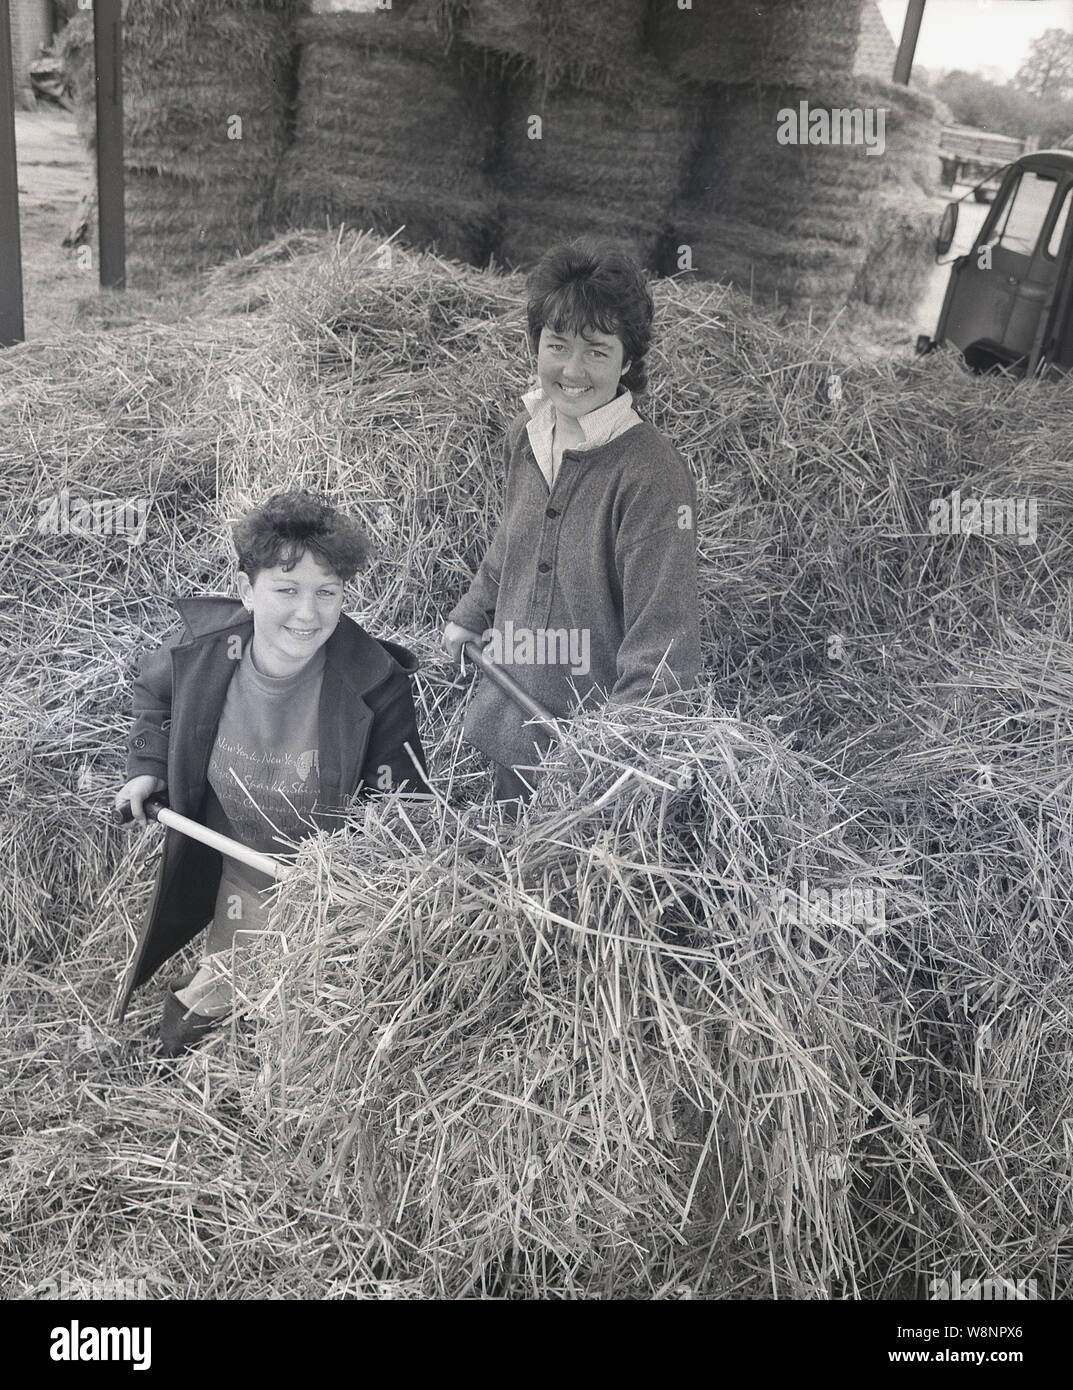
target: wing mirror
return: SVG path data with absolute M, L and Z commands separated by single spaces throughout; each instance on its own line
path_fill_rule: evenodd
M 937 258 L 941 258 L 947 254 L 954 240 L 958 223 L 959 205 L 957 201 L 949 203 L 944 211 L 936 238 L 935 249 Z

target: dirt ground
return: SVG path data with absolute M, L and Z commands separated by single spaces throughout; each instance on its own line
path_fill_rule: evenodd
M 54 109 L 42 109 L 35 112 L 15 112 L 26 340 L 42 339 L 74 321 L 79 299 L 97 293 L 96 224 L 91 225 L 88 247 L 92 259 L 61 246 L 81 199 L 93 176 L 92 157 L 77 135 L 73 115 Z

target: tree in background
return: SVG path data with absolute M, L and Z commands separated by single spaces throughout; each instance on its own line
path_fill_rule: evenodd
M 1034 133 L 1044 114 L 1039 101 L 1025 92 L 1010 85 L 998 85 L 972 72 L 955 70 L 945 74 L 936 81 L 934 91 L 950 109 L 957 123 L 1022 138 Z
M 1024 139 L 1034 137 L 1042 148 L 1059 146 L 1073 133 L 1073 97 L 1060 98 L 1055 92 L 1056 68 L 1049 69 L 1052 95 L 1044 99 L 1024 87 L 1020 80 L 1031 60 L 1027 60 L 1014 82 L 1001 85 L 987 80 L 976 73 L 955 70 L 934 78 L 931 89 L 950 109 L 956 123 Z M 1073 53 L 1073 37 L 1062 35 L 1070 40 Z
M 1031 43 L 1028 56 L 1013 79 L 1013 85 L 1041 101 L 1065 101 L 1073 99 L 1073 34 L 1060 29 L 1048 29 Z

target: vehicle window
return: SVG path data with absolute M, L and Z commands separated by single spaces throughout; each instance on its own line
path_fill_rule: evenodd
M 1030 257 L 1035 249 L 1057 186 L 1057 178 L 1026 169 L 1021 175 L 992 233 L 991 244 Z
M 1064 197 L 1050 236 L 1046 250 L 1046 255 L 1052 258 L 1056 257 L 1060 248 L 1073 199 L 1073 185 L 1070 186 Z

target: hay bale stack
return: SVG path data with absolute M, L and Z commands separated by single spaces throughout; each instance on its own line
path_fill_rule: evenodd
M 484 263 L 493 245 L 493 206 L 483 168 L 495 134 L 491 94 L 475 65 L 445 53 L 443 42 L 420 8 L 364 14 L 320 14 L 303 18 L 297 27 L 301 50 L 296 137 L 280 166 L 274 200 L 276 220 L 287 225 L 323 226 L 327 220 L 393 233 L 403 226 L 402 241 L 474 263 Z
M 553 242 L 593 233 L 624 248 L 651 269 L 659 268 L 660 245 L 669 229 L 667 212 L 690 156 L 695 120 L 693 93 L 682 93 L 645 55 L 647 8 L 643 0 L 598 0 L 582 5 L 560 0 L 445 0 L 440 19 L 470 47 L 495 56 L 509 80 L 500 118 L 496 173 L 501 235 L 496 253 L 507 265 L 530 266 Z M 539 138 L 533 138 L 533 118 L 543 123 Z
M 849 296 L 861 265 L 860 248 L 842 246 L 833 240 L 805 237 L 790 237 L 770 233 L 745 220 L 706 214 L 702 222 L 678 226 L 678 247 L 687 248 L 694 269 L 701 278 L 729 281 L 761 302 L 793 307 L 811 305 L 822 309 L 835 307 Z
M 467 44 L 496 55 L 509 70 L 529 69 L 539 76 L 548 90 L 565 82 L 583 88 L 628 85 L 631 70 L 642 54 L 647 7 L 646 0 L 587 0 L 583 5 L 564 0 L 447 0 L 441 11 L 451 29 Z
M 920 240 L 922 200 L 935 158 L 941 109 L 930 97 L 871 79 L 828 83 L 808 89 L 729 85 L 711 89 L 699 152 L 676 212 L 676 241 L 690 246 L 694 267 L 701 276 L 723 277 L 752 290 L 762 299 L 832 309 L 851 296 L 871 247 L 878 257 L 894 236 L 904 239 L 904 252 L 884 274 L 883 300 L 893 305 L 913 296 L 927 267 L 915 259 Z M 859 133 L 874 140 L 873 153 L 864 144 L 808 143 L 809 123 L 800 113 L 804 102 L 808 112 L 860 111 Z M 798 143 L 778 143 L 785 112 L 797 113 Z M 900 204 L 907 216 L 893 216 Z
M 165 275 L 205 267 L 251 247 L 266 236 L 272 181 L 285 144 L 290 77 L 294 0 L 124 0 L 124 137 L 128 278 L 134 285 L 151 285 Z M 79 133 L 92 149 L 96 124 L 92 16 L 79 13 L 65 26 L 60 49 L 69 75 Z
M 502 226 L 501 259 L 519 267 L 533 263 L 553 242 L 585 233 L 606 237 L 634 255 L 645 267 L 658 268 L 658 246 L 670 222 L 669 211 L 693 151 L 697 113 L 693 101 L 650 65 L 631 68 L 629 90 L 593 92 L 564 87 L 545 93 L 537 77 L 511 84 L 503 120 L 498 173 Z M 540 138 L 529 138 L 538 128 Z
M 931 94 L 867 77 L 862 83 L 860 98 L 886 110 L 886 149 L 879 159 L 881 182 L 876 198 L 870 203 L 865 255 L 850 296 L 887 314 L 904 315 L 916 304 L 934 261 L 934 241 L 938 212 L 935 196 L 939 187 L 939 139 L 942 126 L 949 117 L 949 110 Z
M 241 0 L 171 11 L 145 0 L 136 6 L 131 0 L 125 20 L 125 155 L 129 167 L 218 184 L 247 184 L 262 196 L 278 161 L 285 136 L 287 65 L 291 41 L 282 4 Z M 233 116 L 241 117 L 241 132 L 228 133 Z
M 241 181 L 235 186 L 219 185 L 210 179 L 179 176 L 162 171 L 133 168 L 126 172 L 126 223 L 128 243 L 128 266 L 135 285 L 157 282 L 164 274 L 184 273 L 209 267 L 264 239 L 268 232 L 265 184 L 252 187 Z
M 857 48 L 859 18 L 862 0 L 712 0 L 696 0 L 690 9 L 679 8 L 676 0 L 655 0 L 653 7 L 655 49 L 662 63 L 678 78 L 698 84 L 755 84 L 808 87 L 835 75 L 851 72 Z
M 125 162 L 128 174 L 127 197 L 128 264 L 134 284 L 211 265 L 257 244 L 267 233 L 272 179 L 285 144 L 291 51 L 291 0 L 185 0 L 182 4 L 153 0 L 126 0 L 124 15 Z
M 868 156 L 863 146 L 778 143 L 781 111 L 796 111 L 805 99 L 811 108 L 850 106 L 857 104 L 817 90 L 729 87 L 712 88 L 699 153 L 675 216 L 677 241 L 690 247 L 693 267 L 701 277 L 729 279 L 765 298 L 791 303 L 808 299 L 826 305 L 840 303 L 852 288 L 868 237 L 869 198 L 881 180 L 881 156 Z
M 940 185 L 939 141 L 942 127 L 952 119 L 949 109 L 929 92 L 868 76 L 860 78 L 856 98 L 860 103 L 885 110 L 886 149 L 880 161 L 883 181 L 910 189 L 915 186 L 929 195 L 938 192 Z
M 893 217 L 897 189 L 929 189 L 933 186 L 942 107 L 927 95 L 852 74 L 861 6 L 858 0 L 782 1 L 759 5 L 739 0 L 680 9 L 674 0 L 658 0 L 654 15 L 655 45 L 662 61 L 679 79 L 703 85 L 708 106 L 700 152 L 678 204 L 674 243 L 689 246 L 693 266 L 701 276 L 726 277 L 769 300 L 833 310 L 853 294 L 870 246 L 887 247 L 898 237 L 904 251 L 886 280 L 883 296 L 891 305 L 912 295 L 921 219 Z M 810 110 L 884 111 L 882 153 L 867 153 L 862 145 L 777 143 L 780 112 L 799 111 L 803 101 Z M 892 198 L 876 200 L 877 190 L 888 183 Z M 879 291 L 877 275 L 869 276 L 870 293 Z M 871 132 L 879 136 L 878 115 Z M 919 210 L 914 193 L 906 197 Z
M 865 259 L 859 269 L 850 298 L 868 304 L 882 312 L 894 315 L 906 314 L 920 298 L 929 271 L 934 262 L 934 245 L 937 222 L 936 204 L 917 189 L 882 189 L 876 201 Z

